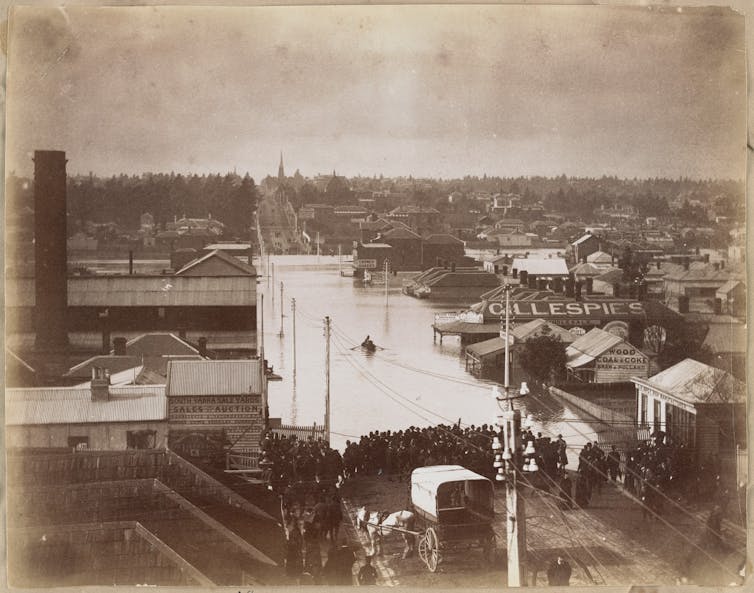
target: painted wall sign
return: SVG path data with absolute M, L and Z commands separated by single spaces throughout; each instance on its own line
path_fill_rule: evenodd
M 638 350 L 627 343 L 623 343 L 612 348 L 595 360 L 595 369 L 612 370 L 624 370 L 647 371 L 647 358 Z
M 261 419 L 261 395 L 246 395 L 244 396 L 193 396 L 169 398 L 168 413 L 170 424 L 181 424 L 189 426 L 215 426 L 220 427 L 247 426 L 252 419 L 257 418 Z
M 511 303 L 511 317 L 518 321 L 539 318 L 545 318 L 556 323 L 558 319 L 570 320 L 577 319 L 593 320 L 598 323 L 603 320 L 617 317 L 630 318 L 634 317 L 642 318 L 646 315 L 642 302 L 631 301 L 583 302 L 567 301 L 562 302 L 554 301 L 519 301 Z M 499 319 L 504 313 L 504 304 L 500 302 L 489 302 L 485 305 L 484 316 L 488 319 Z
M 361 269 L 373 269 L 377 267 L 377 259 L 357 259 L 356 262 L 356 268 Z

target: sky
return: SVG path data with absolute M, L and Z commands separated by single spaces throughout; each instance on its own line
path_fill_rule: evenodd
M 338 174 L 431 177 L 549 175 L 644 177 L 744 178 L 746 152 L 744 18 L 726 10 L 626 8 L 595 6 L 436 6 L 382 6 L 213 8 L 191 7 L 16 7 L 12 14 L 8 45 L 6 171 L 30 174 L 34 149 L 66 150 L 69 173 L 216 172 L 249 172 L 257 179 L 276 172 L 281 150 L 289 175 L 298 168 L 305 177 L 336 170 Z

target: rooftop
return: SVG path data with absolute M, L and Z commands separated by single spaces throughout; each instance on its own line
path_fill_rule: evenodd
M 212 395 L 216 396 L 229 395 L 260 394 L 262 390 L 261 363 L 258 359 L 240 360 L 171 361 L 168 366 L 168 376 L 166 390 L 167 397 L 180 396 L 191 396 Z
M 568 275 L 568 268 L 565 259 L 559 258 L 536 259 L 534 258 L 515 258 L 512 264 L 512 268 L 516 269 L 520 272 L 526 271 L 529 275 L 544 276 L 555 275 L 560 276 L 564 276 Z
M 746 385 L 725 371 L 710 366 L 690 358 L 686 359 L 667 369 L 647 379 L 632 379 L 635 383 L 649 386 L 688 404 L 745 403 L 747 399 L 746 394 Z
M 167 409 L 164 385 L 147 385 L 143 386 L 110 386 L 110 399 L 106 401 L 93 401 L 90 388 L 72 387 L 26 388 L 6 389 L 6 402 L 5 413 L 6 425 L 71 424 L 80 424 L 114 422 L 150 422 L 164 421 L 167 417 Z
M 576 367 L 581 366 L 590 362 L 619 343 L 623 342 L 622 338 L 616 335 L 598 328 L 594 328 L 573 342 L 566 348 L 567 366 L 572 367 Z

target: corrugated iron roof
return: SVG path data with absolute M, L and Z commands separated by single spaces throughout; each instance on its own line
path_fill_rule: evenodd
M 504 350 L 505 346 L 505 339 L 498 337 L 472 344 L 466 347 L 466 352 L 478 355 L 479 356 L 484 356 Z
M 131 355 L 139 356 L 192 355 L 199 354 L 199 351 L 191 345 L 174 334 L 167 332 L 152 332 L 135 337 L 126 343 L 126 354 Z
M 594 328 L 573 342 L 566 348 L 567 366 L 572 367 L 581 366 L 590 362 L 614 346 L 623 341 L 620 337 L 616 335 L 598 328 Z
M 709 328 L 704 340 L 703 345 L 709 347 L 712 352 L 716 354 L 727 353 L 735 353 L 742 354 L 747 352 L 747 329 L 745 324 L 725 324 L 713 323 L 708 326 Z
M 175 273 L 177 277 L 195 268 L 200 267 L 205 263 L 213 259 L 219 260 L 227 265 L 232 271 L 228 270 L 228 275 L 234 275 L 238 274 L 252 276 L 257 276 L 257 271 L 253 266 L 243 263 L 237 258 L 224 252 L 218 248 L 188 263 L 182 268 Z M 213 276 L 221 276 L 221 274 L 212 273 Z
M 90 388 L 65 387 L 6 389 L 6 402 L 5 411 L 6 425 L 75 424 L 126 422 L 142 422 L 161 421 L 167 419 L 167 402 L 164 385 L 149 385 L 145 386 L 112 386 L 109 391 L 111 395 L 109 401 L 92 401 Z
M 260 394 L 262 390 L 260 360 L 218 360 L 196 361 L 171 361 L 168 366 L 168 375 L 166 392 L 169 397 L 176 396 L 207 395 L 227 395 Z
M 687 358 L 673 366 L 647 379 L 634 379 L 635 383 L 647 385 L 690 404 L 745 403 L 747 399 L 746 385 L 725 371 L 715 368 L 693 359 Z

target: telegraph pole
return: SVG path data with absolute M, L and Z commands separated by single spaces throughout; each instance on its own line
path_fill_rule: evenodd
M 279 336 L 282 337 L 284 336 L 284 321 L 283 323 L 284 315 L 284 297 L 283 299 L 284 291 L 284 285 L 282 281 L 280 283 L 280 329 Z
M 274 261 L 271 265 L 272 291 L 272 305 L 274 311 L 275 303 L 275 268 Z
M 269 409 L 268 404 L 268 398 L 266 376 L 266 366 L 264 350 L 264 294 L 260 294 L 260 305 L 258 314 L 259 320 L 259 349 L 260 371 L 260 376 L 262 388 L 262 400 L 264 425 L 265 429 L 268 428 Z
M 509 299 L 510 285 L 505 284 L 505 328 L 501 333 L 504 340 L 504 377 L 503 392 L 502 396 L 497 387 L 493 387 L 493 395 L 502 412 L 496 423 L 502 430 L 502 443 L 497 436 L 493 439 L 493 450 L 495 454 L 494 466 L 497 470 L 496 481 L 505 481 L 506 499 L 506 521 L 508 572 L 508 587 L 520 587 L 526 585 L 526 575 L 524 561 L 526 551 L 525 514 L 524 498 L 518 496 L 517 487 L 517 472 L 519 467 L 525 472 L 534 472 L 538 470 L 535 462 L 529 463 L 535 454 L 532 441 L 527 444 L 532 447 L 521 454 L 521 410 L 514 410 L 512 400 L 528 393 L 527 383 L 522 383 L 520 389 L 512 389 L 510 385 L 509 333 Z M 506 409 L 502 410 L 504 401 Z M 521 463 L 523 456 L 527 459 Z M 528 423 L 532 418 L 526 418 Z
M 389 288 L 389 261 L 387 258 L 384 263 L 384 271 L 385 277 L 384 281 L 385 295 L 385 305 L 388 306 L 388 302 L 389 294 L 388 290 Z
M 328 442 L 330 441 L 330 349 L 331 327 L 331 321 L 329 316 L 324 317 L 324 327 L 326 342 L 326 354 L 325 377 L 326 382 L 325 397 L 325 414 L 324 423 L 325 437 Z
M 293 345 L 293 375 L 296 376 L 296 298 L 291 298 L 292 318 Z

